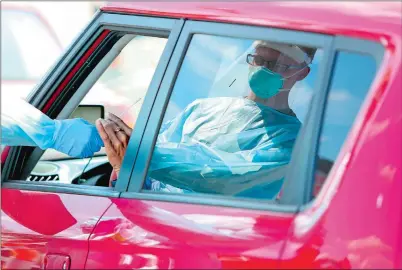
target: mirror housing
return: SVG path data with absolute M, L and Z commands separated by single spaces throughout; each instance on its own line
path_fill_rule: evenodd
M 103 105 L 79 105 L 75 110 L 69 117 L 70 119 L 75 118 L 80 118 L 84 119 L 90 123 L 95 125 L 95 121 L 99 118 L 104 118 L 105 114 L 105 110 Z

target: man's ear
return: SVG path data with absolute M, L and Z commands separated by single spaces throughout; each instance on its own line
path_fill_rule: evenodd
M 310 72 L 310 67 L 307 67 L 305 68 L 296 75 L 297 76 L 296 79 L 298 81 L 300 81 L 304 79 Z

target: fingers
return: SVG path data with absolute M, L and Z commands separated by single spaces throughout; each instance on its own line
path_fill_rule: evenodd
M 116 135 L 116 130 L 120 128 L 113 122 L 108 120 L 100 119 L 101 123 L 108 137 L 115 148 L 115 150 L 118 150 L 121 145 L 122 142 L 120 141 Z
M 95 124 L 99 134 L 101 137 L 103 141 L 108 139 L 108 136 L 103 126 L 101 121 L 103 120 L 101 119 L 97 119 Z
M 129 136 L 131 136 L 132 129 L 123 122 L 120 118 L 115 115 L 111 113 L 108 113 L 108 120 L 110 120 L 114 122 L 116 124 Z
M 119 142 L 120 147 L 116 148 L 115 147 L 110 139 L 106 130 L 105 127 L 108 124 L 103 120 L 105 119 L 98 119 L 96 122 L 96 126 L 101 137 L 105 145 L 105 150 L 109 161 L 115 171 L 119 171 L 121 166 L 122 160 L 122 153 L 124 154 L 122 150 L 123 149 L 122 144 L 123 143 Z M 123 133 L 125 132 L 121 132 L 119 133 Z
M 96 127 L 99 133 L 101 138 L 104 143 L 106 150 L 106 151 L 110 151 L 115 152 L 114 148 L 102 124 L 102 119 L 98 119 L 96 122 Z
M 121 130 L 117 132 L 116 135 L 121 142 L 122 142 L 124 147 L 126 147 L 128 145 L 129 137 L 124 131 Z

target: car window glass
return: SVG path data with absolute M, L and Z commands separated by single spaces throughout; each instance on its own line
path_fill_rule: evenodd
M 374 58 L 369 55 L 340 51 L 337 55 L 325 111 L 323 125 L 320 138 L 316 174 L 314 194 L 317 194 L 325 180 L 344 143 L 351 128 L 373 80 L 376 72 L 376 63 Z
M 125 37 L 131 39 L 98 80 L 83 99 L 79 105 L 103 105 L 105 110 L 105 116 L 110 112 L 120 117 L 127 124 L 133 128 L 139 113 L 149 85 L 151 81 L 167 41 L 166 38 L 130 35 Z M 85 169 L 85 172 L 95 170 L 94 174 L 103 179 L 101 184 L 98 180 L 98 185 L 108 186 L 111 169 L 105 154 L 105 150 L 103 147 L 91 160 L 87 158 L 83 159 L 75 159 L 52 149 L 46 150 L 39 162 L 32 172 L 29 180 L 34 181 L 41 181 L 42 178 L 35 176 L 40 176 L 44 168 L 58 167 L 60 172 L 57 179 L 59 182 L 76 184 L 81 183 L 85 184 L 88 179 L 79 177 Z M 90 115 L 82 117 L 88 120 L 94 118 Z
M 21 11 L 7 10 L 2 10 L 1 37 L 1 80 L 34 81 L 38 81 L 56 60 L 63 50 L 58 43 L 56 37 L 48 25 L 41 20 L 36 13 Z M 21 97 L 26 97 L 31 89 L 25 91 L 21 91 Z
M 308 48 L 294 44 L 283 44 L 266 41 L 224 37 L 196 34 L 192 38 L 179 72 L 161 125 L 145 182 L 143 188 L 144 192 L 193 193 L 215 194 L 239 197 L 256 198 L 274 200 L 279 193 L 296 138 L 303 122 L 313 94 L 312 90 L 317 74 L 322 52 L 313 48 Z

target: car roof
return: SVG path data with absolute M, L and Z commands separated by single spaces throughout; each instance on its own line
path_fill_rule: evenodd
M 329 34 L 339 34 L 377 40 L 384 36 L 392 37 L 394 41 L 399 42 L 401 34 L 402 2 L 333 2 L 329 1 L 323 2 L 314 1 L 306 2 L 302 1 L 264 2 L 134 2 L 122 2 L 110 1 L 100 9 L 104 11 L 176 18 L 244 24 L 268 26 Z

